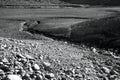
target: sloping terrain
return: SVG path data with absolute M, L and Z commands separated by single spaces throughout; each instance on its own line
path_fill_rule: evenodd
M 95 24 L 95 25 L 94 28 L 99 29 L 101 24 L 103 27 L 109 24 L 106 23 L 104 25 L 104 20 L 109 22 L 108 23 L 114 22 L 114 24 L 118 23 L 119 25 L 119 15 L 111 17 L 103 18 L 107 15 L 110 15 L 114 13 L 119 11 L 119 8 L 91 8 L 87 9 L 83 8 L 77 9 L 79 8 L 76 8 L 72 9 L 0 9 L 0 63 L 0 79 L 3 80 L 119 80 L 120 78 L 120 61 L 119 63 L 120 57 L 115 55 L 114 54 L 114 53 L 108 50 L 108 51 L 101 49 L 93 47 L 86 47 L 85 45 L 81 44 L 78 45 L 70 42 L 57 39 L 57 40 L 53 38 L 44 36 L 43 34 L 32 34 L 22 30 L 22 23 L 28 23 L 27 29 L 28 28 L 34 28 L 39 29 L 44 28 L 45 32 L 48 30 L 47 28 L 51 29 L 51 32 L 55 27 L 57 29 L 53 31 L 57 32 L 56 30 L 61 30 L 58 28 L 62 28 L 62 30 L 70 28 L 73 29 L 73 33 L 77 32 L 76 29 L 82 28 L 79 26 L 86 27 L 89 31 L 89 28 L 93 27 L 93 26 L 89 26 Z M 71 34 L 73 35 L 72 37 L 76 39 L 75 34 Z M 89 34 L 88 30 L 85 34 L 85 31 L 84 34 L 90 35 Z M 96 23 L 100 23 L 99 22 L 100 21 L 101 22 L 97 27 Z M 110 30 L 108 26 L 107 29 L 105 27 L 105 30 Z M 118 28 L 117 24 L 115 28 L 119 29 L 119 26 Z M 94 35 L 97 32 L 92 31 Z M 119 34 L 118 30 L 116 33 Z M 90 20 L 91 21 L 86 21 L 86 20 Z M 110 26 L 113 28 L 113 25 Z M 62 31 L 58 31 L 59 33 Z M 80 32 L 78 31 L 78 33 L 82 33 Z M 89 25 L 87 25 L 88 22 Z M 79 36 L 78 39 L 80 39 Z
M 50 4 L 48 5 L 53 4 L 60 4 L 62 2 L 58 0 L 0 0 L 0 4 L 3 5 L 29 5 L 34 4 L 32 5 L 45 4 Z
M 0 41 L 0 79 L 3 80 L 49 80 L 53 79 L 60 80 L 83 80 L 87 79 L 98 80 L 102 79 L 113 80 L 117 79 L 118 80 L 120 79 L 120 72 L 119 67 L 120 69 L 120 64 L 119 60 L 112 58 L 109 54 L 112 52 L 108 52 L 103 50 L 99 50 L 99 48 L 96 52 L 94 49 L 96 48 L 91 48 L 91 49 L 81 45 L 82 46 L 73 45 L 75 44 L 70 44 L 66 42 L 61 41 L 49 40 L 19 40 L 8 38 L 2 38 L 1 36 Z M 100 55 L 97 51 L 101 52 L 101 54 Z
M 116 6 L 120 5 L 120 1 L 118 0 L 0 0 L 0 5 L 46 5 L 57 4 L 55 5 L 62 4 L 70 4 L 68 5 L 73 4 L 81 4 L 79 5 L 83 4 L 82 5 L 88 4 L 86 5 L 94 5 L 109 6 Z
M 94 20 L 88 21 L 78 24 L 72 26 L 72 29 L 70 38 L 74 40 L 73 41 L 81 42 L 90 43 L 93 45 L 99 45 L 97 46 L 108 48 L 106 47 L 111 48 L 119 48 L 120 32 L 119 34 L 120 27 L 120 23 L 119 25 L 120 21 L 119 14 L 117 15 L 115 15 L 100 19 L 96 19 Z
M 66 38 L 73 42 L 83 43 L 88 44 L 92 46 L 96 46 L 102 48 L 111 48 L 118 49 L 120 46 L 119 44 L 120 40 L 120 34 L 119 30 L 120 32 L 120 26 L 119 28 L 120 24 L 119 25 L 120 21 L 119 13 L 115 14 L 112 14 L 114 15 L 103 17 L 105 18 L 95 19 L 81 19 L 81 20 L 79 19 L 77 23 L 77 20 L 75 21 L 76 23 L 71 23 L 73 24 L 68 23 L 69 24 L 71 25 L 67 25 L 67 19 L 66 20 L 65 25 L 64 22 L 57 20 L 54 21 L 53 19 L 53 22 L 51 18 L 50 22 L 43 23 L 42 20 L 40 24 L 38 24 L 34 25 L 30 27 L 28 26 L 26 26 L 28 28 L 25 30 L 30 31 L 36 33 L 41 33 L 49 35 L 49 36 L 62 37 Z M 69 19 L 68 19 L 69 22 L 71 20 Z M 59 22 L 61 24 L 58 24 Z M 58 21 L 58 23 L 56 22 Z M 22 25 L 24 26 L 26 25 Z

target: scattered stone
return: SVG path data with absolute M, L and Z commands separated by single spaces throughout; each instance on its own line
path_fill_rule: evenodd
M 41 75 L 36 75 L 36 76 L 35 80 L 43 80 L 43 76 Z
M 82 67 L 78 66 L 75 68 L 79 69 Z
M 10 62 L 6 59 L 8 58 L 4 58 L 3 57 L 2 62 L 6 63 Z
M 115 77 L 116 79 L 117 75 L 112 75 L 111 74 L 110 79 L 114 79 L 115 80 Z
M 11 71 L 10 70 L 10 68 L 8 66 L 3 64 L 4 65 L 0 65 L 0 69 L 1 69 L 5 72 Z
M 39 58 L 42 60 L 43 60 L 43 56 L 41 54 Z
M 106 67 L 102 67 L 102 69 L 104 72 L 109 74 L 111 70 L 110 69 Z
M 31 56 L 27 54 L 24 54 L 27 59 L 34 60 L 34 57 Z
M 64 77 L 61 77 L 61 80 L 68 80 Z
M 39 70 L 40 68 L 38 64 L 34 64 L 33 66 L 33 70 Z
M 25 74 L 22 78 L 22 79 L 27 80 L 31 80 L 30 75 L 29 74 Z
M 22 69 L 21 69 L 16 73 L 22 76 L 24 76 L 26 73 L 26 71 Z
M 47 67 L 50 67 L 52 65 L 48 62 L 43 62 L 43 65 Z
M 30 66 L 29 70 L 32 74 L 34 72 L 32 68 Z
M 0 76 L 4 76 L 5 75 L 4 71 L 0 69 Z
M 44 76 L 48 79 L 54 78 L 56 76 L 52 73 L 49 73 Z
M 22 63 L 26 63 L 28 61 L 26 60 L 28 59 L 24 58 L 20 60 Z
M 68 75 L 72 75 L 73 74 L 72 70 L 65 70 L 64 73 Z
M 20 53 L 15 55 L 17 56 L 15 57 L 22 58 L 26 58 Z

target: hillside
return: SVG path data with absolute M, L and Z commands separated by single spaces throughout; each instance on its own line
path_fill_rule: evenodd
M 55 0 L 0 0 L 0 4 L 3 5 L 31 5 L 29 4 L 37 5 L 42 4 L 40 5 L 45 4 L 59 4 L 63 1 Z
M 44 5 L 59 4 L 83 4 L 96 5 L 111 6 L 116 6 L 120 5 L 120 1 L 118 0 L 0 0 L 0 5 Z
M 73 4 L 84 4 L 97 5 L 112 5 L 110 6 L 114 5 L 117 6 L 115 5 L 120 5 L 120 1 L 118 0 L 60 0 L 62 1 Z
M 94 39 L 96 42 L 94 45 L 102 44 L 107 45 L 107 41 L 110 46 L 117 46 L 119 50 L 120 37 L 119 39 L 120 33 L 120 17 L 119 13 L 115 13 L 120 11 L 120 7 L 104 7 L 94 8 L 96 7 L 88 8 L 50 8 L 46 8 L 42 9 L 40 8 L 34 9 L 30 8 L 24 10 L 24 6 L 29 5 L 32 7 L 34 7 L 30 5 L 58 4 L 59 3 L 54 3 L 44 0 L 44 2 L 24 0 L 0 0 L 3 2 L 0 4 L 4 4 L 15 6 L 16 9 L 10 9 L 8 5 L 8 9 L 4 8 L 0 8 L 0 80 L 120 80 L 120 55 L 115 52 L 112 52 L 112 49 L 107 50 L 99 48 L 96 48 L 96 46 L 89 47 L 83 44 L 74 44 L 74 42 L 61 39 L 57 38 L 65 35 L 60 34 L 68 34 L 64 36 L 76 42 L 94 43 Z M 43 33 L 53 35 L 54 38 L 43 34 Z M 23 8 L 16 8 L 15 5 L 19 5 Z M 30 29 L 33 33 L 28 32 Z M 30 28 L 35 29 L 31 30 Z M 37 33 L 35 33 L 36 31 L 37 29 Z

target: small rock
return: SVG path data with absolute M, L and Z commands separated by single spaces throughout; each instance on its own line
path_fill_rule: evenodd
M 52 70 L 54 69 L 49 66 L 45 66 L 44 64 L 44 70 L 49 72 L 54 71 Z
M 110 78 L 116 80 L 114 79 L 118 76 L 116 75 L 111 75 Z
M 0 76 L 4 76 L 5 75 L 4 71 L 0 69 Z
M 33 66 L 33 70 L 39 70 L 40 68 L 38 64 L 34 64 Z
M 34 78 L 35 80 L 36 76 L 36 75 L 32 73 L 30 74 L 30 78 Z
M 4 65 L 0 65 L 0 69 L 1 69 L 5 72 L 11 71 L 10 70 L 10 68 L 8 66 L 3 64 Z
M 25 74 L 22 78 L 22 79 L 27 80 L 31 80 L 30 75 L 29 74 Z
M 95 54 L 97 52 L 96 48 L 92 48 L 92 50 Z
M 78 74 L 72 75 L 76 78 L 82 78 L 84 76 L 80 73 Z
M 51 64 L 47 62 L 43 62 L 43 65 L 47 67 L 51 66 Z
M 28 59 L 24 58 L 20 60 L 20 62 L 25 63 L 28 61 L 26 60 Z
M 102 67 L 103 71 L 106 73 L 110 73 L 111 70 L 106 67 Z
M 79 69 L 82 67 L 78 66 L 75 68 Z
M 68 75 L 72 75 L 73 74 L 72 70 L 65 70 L 64 73 Z
M 42 61 L 43 60 L 43 56 L 42 55 L 39 57 Z
M 68 44 L 68 42 L 63 42 L 66 44 Z
M 16 55 L 16 57 L 21 58 L 26 58 L 21 54 L 20 53 Z
M 64 77 L 61 77 L 61 80 L 68 80 Z
M 40 71 L 36 71 L 37 74 L 42 74 L 42 72 Z
M 6 59 L 8 58 L 4 58 L 3 57 L 2 62 L 6 63 L 10 62 Z
M 6 79 L 7 80 L 22 80 L 22 78 L 20 76 L 16 75 L 8 75 Z
M 56 76 L 52 73 L 49 73 L 44 76 L 48 79 L 54 78 Z
M 43 80 L 43 76 L 41 75 L 36 75 L 36 76 L 35 80 Z
M 31 56 L 27 54 L 25 54 L 25 57 L 28 59 L 34 60 L 34 57 Z
M 74 72 L 75 74 L 79 74 L 80 72 L 80 70 L 79 69 L 75 69 Z
M 30 66 L 29 70 L 32 74 L 34 72 L 32 68 Z
M 22 69 L 21 69 L 16 73 L 22 76 L 24 76 L 26 73 L 26 71 Z

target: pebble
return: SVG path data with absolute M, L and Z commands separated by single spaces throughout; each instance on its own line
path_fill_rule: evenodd
M 65 70 L 64 73 L 68 75 L 72 75 L 73 74 L 72 70 Z
M 33 67 L 34 70 L 39 70 L 40 68 L 38 64 L 34 64 Z
M 31 56 L 27 54 L 25 54 L 25 57 L 28 59 L 33 60 L 35 59 Z
M 44 76 L 48 79 L 54 78 L 56 76 L 52 73 L 49 73 Z
M 26 58 L 21 54 L 20 53 L 16 55 L 16 57 L 21 58 Z
M 21 78 L 25 80 L 30 80 L 30 75 L 29 74 L 26 74 Z
M 43 62 L 43 65 L 47 67 L 50 67 L 52 65 L 48 62 Z
M 110 69 L 106 67 L 102 67 L 102 68 L 104 72 L 109 74 L 111 70 Z
M 0 65 L 0 69 L 1 69 L 5 72 L 11 71 L 10 70 L 10 68 L 8 66 L 3 64 L 4 65 Z
M 4 71 L 0 69 L 0 76 L 4 76 L 5 75 Z
M 43 80 L 43 76 L 41 75 L 36 75 L 36 76 L 35 80 Z
M 92 48 L 92 50 L 95 54 L 97 52 L 96 48 Z
M 6 59 L 8 58 L 4 58 L 3 57 L 2 62 L 6 63 L 10 62 Z

